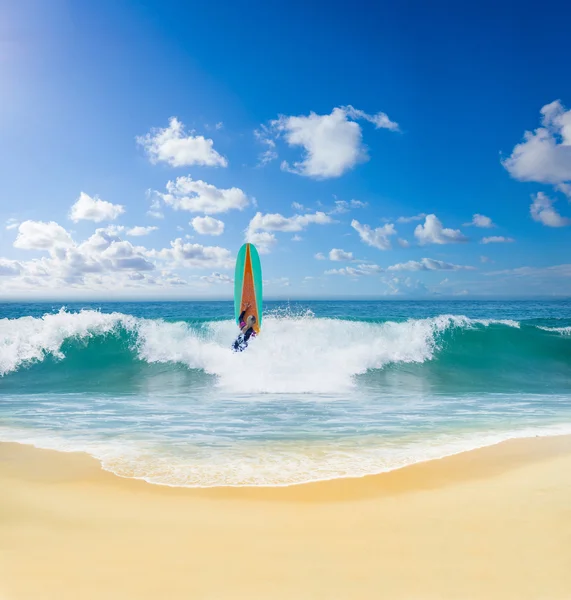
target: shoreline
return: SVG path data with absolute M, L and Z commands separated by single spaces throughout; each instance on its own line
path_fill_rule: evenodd
M 173 488 L 122 478 L 102 469 L 97 460 L 83 453 L 65 453 L 12 443 L 0 443 L 0 598 L 8 600 L 35 598 L 50 599 L 149 598 L 308 598 L 475 598 L 537 598 L 562 599 L 571 597 L 571 512 L 571 435 L 517 439 L 376 475 L 270 488 Z
M 309 486 L 327 486 L 332 489 L 338 486 L 339 482 L 361 481 L 379 477 L 391 477 L 394 473 L 432 463 L 474 453 L 480 453 L 498 447 L 502 447 L 505 462 L 508 456 L 513 457 L 509 460 L 527 460 L 533 457 L 526 457 L 525 451 L 517 450 L 521 443 L 531 440 L 549 440 L 553 438 L 571 438 L 571 432 L 567 426 L 563 431 L 557 431 L 548 426 L 543 430 L 549 433 L 527 433 L 513 436 L 453 451 L 449 453 L 419 459 L 407 464 L 392 467 L 376 472 L 364 472 L 363 474 L 345 475 L 288 483 L 249 484 L 180 485 L 160 482 L 141 476 L 131 475 L 124 475 L 106 467 L 102 459 L 84 450 L 69 450 L 39 446 L 32 442 L 8 441 L 0 440 L 0 461 L 2 454 L 2 450 L 13 446 L 17 448 L 27 448 L 57 455 L 71 455 L 83 458 L 88 461 L 94 461 L 100 471 L 122 480 L 139 482 L 146 485 L 174 490 L 194 490 L 206 492 L 220 490 L 284 490 Z M 551 448 L 551 452 L 562 445 L 557 442 L 542 441 L 537 443 L 544 453 L 546 449 Z M 514 447 L 507 451 L 503 450 L 505 444 Z M 560 423 L 557 428 L 563 427 Z

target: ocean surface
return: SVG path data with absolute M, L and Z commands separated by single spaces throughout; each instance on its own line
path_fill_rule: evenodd
M 119 475 L 170 486 L 273 486 L 376 473 L 517 437 L 571 433 L 571 301 L 523 302 L 302 301 L 265 303 L 263 331 L 241 355 L 229 350 L 237 331 L 231 302 L 212 302 L 36 304 L 0 303 L 0 441 L 15 441 L 65 451 L 85 451 L 98 459 L 104 468 Z

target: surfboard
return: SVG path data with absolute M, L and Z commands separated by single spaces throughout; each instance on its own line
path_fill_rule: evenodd
M 258 252 L 254 245 L 250 243 L 246 243 L 239 250 L 236 261 L 234 294 L 235 314 L 236 322 L 239 323 L 239 316 L 242 311 L 244 306 L 249 303 L 250 305 L 243 319 L 245 319 L 250 315 L 255 315 L 256 321 L 254 328 L 255 332 L 259 333 L 262 323 L 262 275 L 260 259 Z

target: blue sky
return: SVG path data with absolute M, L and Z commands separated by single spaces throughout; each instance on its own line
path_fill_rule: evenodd
M 481 3 L 469 7 L 450 2 L 362 3 L 252 3 L 126 2 L 0 1 L 0 72 L 2 95 L 0 110 L 0 298 L 159 298 L 232 297 L 233 257 L 246 238 L 261 249 L 267 297 L 555 297 L 571 295 L 571 89 L 568 26 L 571 8 L 563 3 L 548 12 L 526 3 Z

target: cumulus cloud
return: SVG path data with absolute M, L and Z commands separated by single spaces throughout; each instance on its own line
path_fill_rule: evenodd
M 401 246 L 402 248 L 406 248 L 410 247 L 410 242 L 407 240 L 402 238 L 398 238 L 397 241 L 400 247 Z
M 50 284 L 55 287 L 65 284 L 74 285 L 84 285 L 87 277 L 91 277 L 91 282 L 101 282 L 103 277 L 108 277 L 114 274 L 131 271 L 152 271 L 156 266 L 148 260 L 146 248 L 134 246 L 129 242 L 120 239 L 119 234 L 124 228 L 115 226 L 97 229 L 93 235 L 80 244 L 76 244 L 67 231 L 56 222 L 47 222 L 26 221 L 20 225 L 18 236 L 13 246 L 24 249 L 48 251 L 49 256 L 19 263 L 20 281 L 35 286 Z
M 218 236 L 222 234 L 225 226 L 224 222 L 209 216 L 201 217 L 197 216 L 190 221 L 190 223 L 196 232 L 203 235 L 209 235 Z
M 87 220 L 97 222 L 114 220 L 126 211 L 123 206 L 102 200 L 96 197 L 91 198 L 88 194 L 81 192 L 79 197 L 76 202 L 72 206 L 70 210 L 69 217 L 72 221 L 77 222 L 81 220 Z
M 326 258 L 326 257 L 323 253 L 319 252 L 314 255 L 314 257 L 315 259 L 320 260 L 325 260 Z
M 359 163 L 367 161 L 368 157 L 366 149 L 362 141 L 362 130 L 357 120 L 365 120 L 374 124 L 376 128 L 383 128 L 393 131 L 398 131 L 398 124 L 390 120 L 384 112 L 370 115 L 351 106 L 333 108 L 332 114 L 320 115 L 312 112 L 307 116 L 287 116 L 281 115 L 267 126 L 262 126 L 256 133 L 259 140 L 269 146 L 262 158 L 262 163 L 276 158 L 275 139 L 282 137 L 289 146 L 303 148 L 304 154 L 303 159 L 290 165 L 287 161 L 282 161 L 282 169 L 300 175 L 316 178 L 326 178 L 339 177 Z
M 197 165 L 226 167 L 228 163 L 226 159 L 213 149 L 213 140 L 197 135 L 187 135 L 183 124 L 175 117 L 171 117 L 167 128 L 154 128 L 148 133 L 143 136 L 139 136 L 135 139 L 139 145 L 143 147 L 152 163 L 164 162 L 174 167 L 190 166 Z
M 199 212 L 207 214 L 223 213 L 233 209 L 242 210 L 251 202 L 241 189 L 235 187 L 224 189 L 220 189 L 201 180 L 194 180 L 189 176 L 182 176 L 173 181 L 169 181 L 166 186 L 167 194 L 155 192 L 166 204 L 171 206 L 176 210 L 185 210 L 191 212 Z
M 16 276 L 20 274 L 22 269 L 22 265 L 17 261 L 7 259 L 3 258 L 0 258 L 0 276 Z
M 542 107 L 541 112 L 541 126 L 533 131 L 525 131 L 522 142 L 515 146 L 510 157 L 502 161 L 503 166 L 507 169 L 511 176 L 521 181 L 532 181 L 541 183 L 564 184 L 571 181 L 571 110 L 566 110 L 558 99 Z
M 246 241 L 255 244 L 262 253 L 268 253 L 277 241 L 275 235 L 269 232 L 275 231 L 286 232 L 298 232 L 303 230 L 312 224 L 328 224 L 333 222 L 333 219 L 325 213 L 321 212 L 294 215 L 291 217 L 286 217 L 278 213 L 265 213 L 257 212 L 250 222 L 246 230 Z
M 486 237 L 482 238 L 481 242 L 482 244 L 497 243 L 512 243 L 515 241 L 513 238 L 501 236 L 488 236 L 490 237 Z
M 415 228 L 414 234 L 420 245 L 433 244 L 443 244 L 465 242 L 468 238 L 462 234 L 459 230 L 444 228 L 440 220 L 434 214 L 430 214 L 426 216 L 424 225 L 420 224 Z
M 391 243 L 389 237 L 397 233 L 393 224 L 385 224 L 384 226 L 373 229 L 368 224 L 362 224 L 354 218 L 351 223 L 351 227 L 357 231 L 361 239 L 365 244 L 383 250 L 391 249 Z
M 330 250 L 329 255 L 329 259 L 332 261 L 349 261 L 353 260 L 353 255 L 351 252 L 347 252 L 341 249 L 333 248 L 335 249 Z
M 530 212 L 532 219 L 545 225 L 551 227 L 562 227 L 571 225 L 571 219 L 561 216 L 553 206 L 555 201 L 542 192 L 532 195 L 533 202 L 530 206 Z
M 374 264 L 361 264 L 355 267 L 346 267 L 338 269 L 331 269 L 324 272 L 325 275 L 340 275 L 353 277 L 366 276 L 373 275 L 382 272 L 383 269 L 378 265 Z
M 270 253 L 273 248 L 277 243 L 277 237 L 272 233 L 268 232 L 252 231 L 246 230 L 246 241 L 255 245 L 258 250 L 260 254 L 266 254 Z
M 47 222 L 27 220 L 19 225 L 18 230 L 18 235 L 14 243 L 14 247 L 23 249 L 36 250 L 52 250 L 59 247 L 69 247 L 74 245 L 72 238 L 64 228 L 54 221 Z
M 81 243 L 76 243 L 65 229 L 55 222 L 45 222 L 26 221 L 20 225 L 19 233 L 14 245 L 18 248 L 47 251 L 47 256 L 19 262 L 0 258 L 0 274 L 9 277 L 9 286 L 20 286 L 60 289 L 65 286 L 93 289 L 101 288 L 118 290 L 122 287 L 161 286 L 176 286 L 188 284 L 171 268 L 214 269 L 232 268 L 235 262 L 229 250 L 216 246 L 203 246 L 199 244 L 184 243 L 181 239 L 174 240 L 169 247 L 161 250 L 151 250 L 122 239 L 121 235 L 130 231 L 121 226 L 112 225 L 105 228 L 99 228 L 89 237 Z M 229 278 L 214 272 L 211 276 L 222 282 Z
M 145 236 L 158 229 L 158 227 L 154 226 L 135 226 L 126 230 L 126 235 L 134 237 Z
M 403 263 L 396 264 L 388 267 L 387 271 L 433 271 L 448 270 L 452 271 L 467 270 L 474 270 L 474 267 L 470 266 L 466 266 L 449 263 L 443 261 L 427 258 L 423 258 L 419 261 L 413 261 L 413 260 Z
M 310 213 L 302 215 L 295 215 L 291 217 L 285 217 L 278 213 L 265 213 L 257 212 L 249 224 L 248 229 L 252 231 L 273 231 L 294 232 L 301 231 L 311 224 L 328 224 L 333 222 L 330 216 L 322 212 Z
M 170 248 L 165 248 L 159 251 L 149 251 L 149 256 L 160 259 L 171 261 L 177 265 L 194 268 L 231 268 L 234 264 L 230 251 L 224 248 L 217 246 L 204 246 L 200 244 L 184 243 L 180 237 L 170 242 Z
M 472 221 L 464 224 L 464 226 L 475 226 L 481 228 L 491 228 L 496 226 L 492 221 L 492 219 L 484 215 L 483 215 L 477 213 L 473 215 Z

